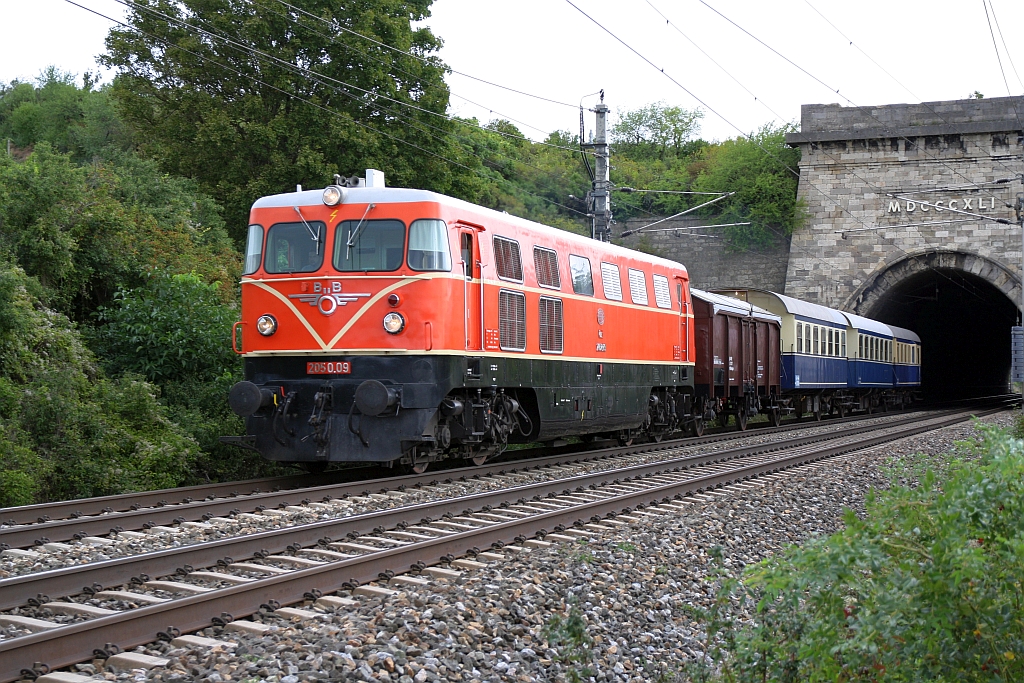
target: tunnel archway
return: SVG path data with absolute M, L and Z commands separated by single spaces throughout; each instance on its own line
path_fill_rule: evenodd
M 917 332 L 922 341 L 922 390 L 929 399 L 958 398 L 1001 393 L 1007 389 L 1010 375 L 1010 328 L 1019 322 L 1020 280 L 1000 265 L 981 256 L 959 252 L 929 252 L 902 259 L 881 270 L 859 289 L 847 310 Z

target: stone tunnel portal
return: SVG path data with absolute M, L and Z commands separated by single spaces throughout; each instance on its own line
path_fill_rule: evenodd
M 1019 322 L 1018 308 L 1006 294 L 985 278 L 956 268 L 931 267 L 919 270 L 892 284 L 862 313 L 886 323 L 914 330 L 922 339 L 922 391 L 927 399 L 950 399 L 1004 393 L 1008 387 L 1011 363 L 1010 344 L 1010 328 Z

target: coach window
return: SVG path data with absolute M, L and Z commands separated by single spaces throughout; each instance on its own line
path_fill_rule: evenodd
M 803 324 L 797 321 L 796 326 L 796 349 L 797 353 L 803 353 Z
M 827 356 L 834 356 L 834 342 L 833 344 L 834 331 L 832 328 L 828 328 L 827 333 Z
M 248 229 L 245 264 L 243 275 L 249 275 L 256 272 L 259 268 L 262 262 L 263 242 L 264 231 L 262 226 L 258 225 L 250 225 Z
M 813 355 L 819 355 L 819 330 L 818 326 L 813 326 Z
M 422 219 L 412 222 L 409 231 L 408 260 L 409 267 L 418 271 L 440 271 L 447 272 L 451 270 L 451 258 L 447 227 L 444 221 L 435 219 Z
M 325 223 L 317 221 L 291 223 L 279 223 L 272 226 L 268 232 L 266 253 L 264 265 L 266 272 L 274 274 L 314 272 L 323 265 Z
M 622 294 L 620 274 L 617 266 L 613 264 L 601 262 L 601 273 L 604 295 L 606 299 L 617 301 L 622 301 Z
M 840 357 L 847 358 L 847 335 L 846 331 L 841 331 L 841 352 Z
M 342 272 L 394 271 L 402 266 L 405 243 L 405 226 L 402 221 L 391 219 L 382 220 L 346 220 L 339 223 L 335 231 L 333 264 L 335 269 Z
M 569 258 L 570 270 L 574 292 L 578 294 L 594 296 L 594 289 L 591 265 L 589 259 L 580 256 L 570 255 Z

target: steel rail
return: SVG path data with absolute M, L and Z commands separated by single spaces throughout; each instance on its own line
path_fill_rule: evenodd
M 242 497 L 217 498 L 161 507 L 139 509 L 94 516 L 57 520 L 28 525 L 0 528 L 0 544 L 15 548 L 23 548 L 46 542 L 57 542 L 90 536 L 104 535 L 119 530 L 134 530 L 155 526 L 167 526 L 178 522 L 230 515 L 237 512 L 251 512 L 261 507 L 265 509 L 362 494 L 377 490 L 384 491 L 420 485 L 434 485 L 441 483 L 436 472 L 421 475 L 350 482 L 263 493 L 255 493 Z M 554 465 L 563 465 L 629 455 L 669 451 L 701 444 L 662 441 L 641 446 L 605 448 L 567 455 L 556 455 L 507 463 L 498 462 L 455 472 L 461 479 L 531 470 Z M 793 446 L 797 443 L 828 440 L 847 434 L 854 434 L 877 429 L 878 425 L 843 427 L 837 431 L 795 436 L 781 441 L 757 444 L 739 449 L 749 453 L 751 448 L 760 452 Z M 919 420 L 920 416 L 908 415 L 884 424 L 893 426 Z
M 441 562 L 449 557 L 471 553 L 475 548 L 504 544 L 529 536 L 546 534 L 545 529 L 579 524 L 594 517 L 604 517 L 650 505 L 830 457 L 864 449 L 964 421 L 974 413 L 963 413 L 871 436 L 721 472 L 617 495 L 609 498 L 453 534 L 230 587 L 57 628 L 0 642 L 0 683 L 19 679 L 22 668 L 39 661 L 54 669 L 91 658 L 98 643 L 109 642 L 125 649 L 153 641 L 157 633 L 171 625 L 186 633 L 211 626 L 213 615 L 228 614 L 238 618 L 258 612 L 258 605 L 273 600 L 281 604 L 299 603 L 316 590 L 325 593 L 376 580 L 385 572 Z
M 55 520 L 77 518 L 129 511 L 138 508 L 152 508 L 177 505 L 211 497 L 239 497 L 266 492 L 296 489 L 322 485 L 325 479 L 335 483 L 347 481 L 363 481 L 370 486 L 392 481 L 399 485 L 404 482 L 459 473 L 477 473 L 480 466 L 459 467 L 433 470 L 423 475 L 390 476 L 373 479 L 358 479 L 359 474 L 373 473 L 380 474 L 381 466 L 347 468 L 318 475 L 304 474 L 236 481 L 78 499 L 5 508 L 0 508 L 0 524 L 30 525 L 47 523 Z M 885 414 L 876 413 L 837 418 L 827 418 L 821 422 L 811 421 L 785 424 L 776 427 L 752 425 L 747 431 L 726 431 L 699 437 L 687 437 L 623 448 L 641 452 L 650 447 L 706 444 L 743 438 L 761 432 L 776 433 L 803 429 L 821 425 L 839 424 L 877 418 Z M 597 451 L 582 444 L 569 444 L 551 448 L 533 448 L 507 452 L 482 468 L 500 464 L 507 466 L 529 460 L 556 455 L 589 454 Z M 920 407 L 912 412 L 922 412 L 929 409 Z
M 307 547 L 355 535 L 365 535 L 380 527 L 389 528 L 419 522 L 426 518 L 437 519 L 447 514 L 464 514 L 467 509 L 495 507 L 509 500 L 533 499 L 592 488 L 612 482 L 637 480 L 653 474 L 671 472 L 812 445 L 827 440 L 840 440 L 870 431 L 881 431 L 897 425 L 861 427 L 834 435 L 830 439 L 814 438 L 822 435 L 811 435 L 772 444 L 758 444 L 700 455 L 692 455 L 520 486 L 404 506 L 204 542 L 7 578 L 0 581 L 0 610 L 12 609 L 25 603 L 26 595 L 42 594 L 50 598 L 66 597 L 82 592 L 84 587 L 109 587 L 128 583 L 134 578 L 144 575 L 154 577 L 176 574 L 187 565 L 195 567 L 212 566 L 225 559 L 247 558 L 259 554 L 278 554 L 296 546 Z M 922 425 L 946 418 L 936 417 Z

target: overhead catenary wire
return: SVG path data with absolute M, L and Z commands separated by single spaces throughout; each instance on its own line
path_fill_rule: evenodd
M 64 0 L 69 4 L 131 30 L 136 31 L 164 44 L 168 48 L 176 49 L 189 54 L 208 63 L 235 73 L 256 83 L 329 114 L 342 119 L 346 122 L 382 135 L 398 143 L 412 148 L 436 158 L 474 173 L 478 170 L 427 149 L 350 117 L 343 117 L 336 111 L 261 80 L 245 74 L 237 69 L 218 62 L 160 37 L 144 31 L 72 0 Z M 587 216 L 584 213 L 543 196 L 518 188 L 523 193 L 582 216 Z
M 865 113 L 879 123 L 887 133 L 894 135 L 908 143 L 914 143 L 905 136 L 888 128 L 885 123 L 875 116 L 869 107 L 859 105 L 844 94 L 840 94 L 840 88 L 834 88 L 783 54 L 739 24 L 712 6 L 705 0 L 698 0 L 705 6 L 724 20 L 765 48 L 813 80 L 834 93 L 838 94 L 852 106 Z M 928 154 L 927 150 L 922 150 L 925 155 L 944 166 L 954 174 L 961 177 L 969 183 L 973 181 L 938 157 Z
M 730 120 L 695 94 L 637 50 L 609 29 L 580 8 L 570 0 L 565 1 L 585 17 L 650 66 L 660 72 L 674 84 L 742 135 L 745 133 Z M 766 154 L 778 162 L 791 173 L 800 178 L 800 173 L 786 164 L 756 139 L 752 138 L 759 148 Z M 826 266 L 831 273 L 833 265 L 804 248 L 797 247 L 812 259 L 820 262 Z M 807 181 L 807 185 L 826 198 L 831 200 L 830 196 L 814 183 Z M 846 208 L 840 205 L 841 209 L 857 222 L 866 227 L 866 223 Z M 911 259 L 921 263 L 917 258 L 894 244 L 895 249 Z M 767 226 L 773 232 L 778 232 Z
M 1024 81 L 1022 81 L 1017 71 L 1010 52 L 1007 45 L 1002 31 L 996 15 L 995 8 L 991 1 L 989 0 L 989 7 L 992 14 L 992 18 L 995 23 L 996 28 L 998 32 L 1008 59 L 1019 84 L 1024 90 Z
M 183 19 L 171 16 L 134 0 L 113 0 L 127 7 L 146 12 L 200 32 L 208 36 L 225 42 L 235 48 L 247 52 L 252 55 L 259 55 L 280 65 L 305 74 L 329 81 L 340 87 L 362 92 L 368 96 L 385 100 L 401 106 L 450 121 L 456 121 L 507 137 L 518 139 L 515 135 L 453 117 L 445 113 L 438 112 L 373 91 L 293 63 L 228 37 L 217 34 L 191 24 Z M 544 142 L 534 143 L 560 149 L 576 154 L 576 149 Z M 404 54 L 415 56 L 398 50 Z

